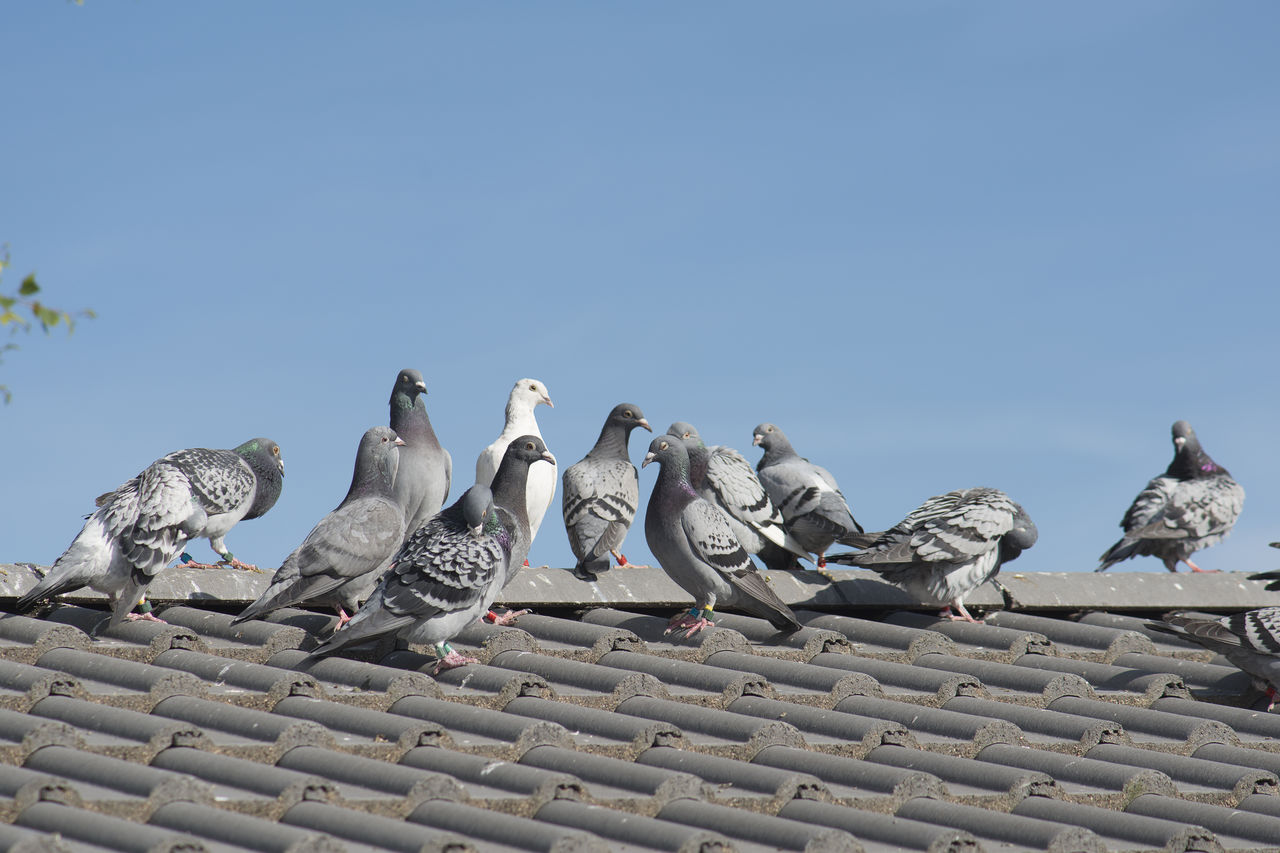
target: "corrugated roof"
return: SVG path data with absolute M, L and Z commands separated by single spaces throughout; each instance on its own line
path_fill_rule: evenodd
M 688 601 L 659 570 L 620 569 L 587 586 L 563 570 L 524 570 L 504 594 L 509 604 L 536 608 L 510 628 L 476 624 L 454 642 L 482 663 L 431 677 L 432 655 L 385 644 L 314 662 L 304 654 L 336 621 L 325 613 L 292 610 L 232 628 L 230 615 L 264 587 L 268 576 L 226 571 L 170 571 L 151 590 L 166 624 L 137 622 L 100 632 L 105 615 L 89 595 L 39 615 L 0 618 L 0 850 L 337 850 L 1162 850 L 1280 849 L 1280 717 L 1248 709 L 1250 680 L 1220 657 L 1145 627 L 1142 613 L 1176 607 L 1228 610 L 1280 602 L 1280 596 L 1238 576 L 1014 575 L 1006 580 L 1023 611 L 995 612 L 982 624 L 953 623 L 904 609 L 903 595 L 864 572 L 773 573 L 774 584 L 806 627 L 784 636 L 761 620 L 721 612 L 715 628 L 688 640 L 662 635 L 671 609 Z M 10 567 L 0 595 L 11 602 L 35 577 L 26 567 Z M 973 606 L 999 606 L 994 593 L 970 597 Z

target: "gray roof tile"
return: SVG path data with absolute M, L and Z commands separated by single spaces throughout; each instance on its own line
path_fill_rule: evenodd
M 1117 844 L 1108 844 L 1114 849 L 1127 849 L 1129 844 L 1145 848 L 1162 848 L 1173 853 L 1220 850 L 1221 846 L 1212 832 L 1183 820 L 1168 820 L 1043 797 L 1028 797 L 1014 807 L 1013 813 L 1017 815 L 1089 827 L 1107 842 L 1121 842 Z

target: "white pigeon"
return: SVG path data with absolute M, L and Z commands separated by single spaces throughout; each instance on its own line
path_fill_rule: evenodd
M 481 452 L 476 463 L 476 484 L 491 486 L 507 447 L 513 439 L 527 434 L 542 438 L 534 413 L 535 407 L 542 404 L 555 408 L 546 387 L 540 380 L 525 378 L 516 382 L 510 393 L 505 412 L 505 425 L 499 437 Z M 527 503 L 531 541 L 535 537 L 543 518 L 555 495 L 558 478 L 557 466 L 553 464 L 533 466 L 529 473 L 527 487 Z

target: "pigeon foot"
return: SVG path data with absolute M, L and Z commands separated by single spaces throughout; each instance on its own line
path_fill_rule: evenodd
M 229 559 L 221 561 L 216 565 L 219 567 L 228 567 L 235 569 L 263 573 L 256 565 L 244 563 L 233 557 Z
M 438 659 L 433 669 L 433 674 L 437 675 L 447 670 L 461 667 L 479 662 L 477 658 L 474 658 L 463 655 L 452 649 L 450 649 L 446 655 Z
M 972 616 L 962 604 L 955 602 L 953 604 L 945 607 L 940 611 L 939 616 L 953 621 L 962 621 L 972 623 L 980 623 L 983 621 Z M 958 613 L 952 611 L 953 606 Z
M 515 611 L 508 611 L 500 616 L 492 611 L 486 615 L 492 617 L 491 622 L 496 626 L 509 626 L 515 623 L 516 619 L 521 616 L 532 612 L 526 609 Z
M 127 621 L 148 621 L 163 624 L 167 624 L 166 622 L 150 612 L 144 613 L 137 613 L 131 612 L 125 616 Z
M 1220 573 L 1221 570 L 1204 569 L 1189 560 L 1184 560 L 1184 561 L 1193 573 Z
M 680 614 L 671 619 L 663 635 L 683 629 L 688 629 L 683 637 L 687 639 L 705 628 L 714 627 L 714 623 L 706 618 L 698 610 Z

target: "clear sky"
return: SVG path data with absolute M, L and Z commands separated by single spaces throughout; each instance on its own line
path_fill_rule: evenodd
M 179 447 L 229 447 L 262 434 L 282 444 L 286 487 L 274 511 L 230 533 L 238 557 L 274 567 L 345 494 L 360 433 L 387 420 L 389 391 L 400 367 L 423 370 L 433 425 L 455 460 L 454 499 L 472 482 L 475 455 L 499 433 L 507 391 L 518 377 L 543 379 L 556 405 L 537 409 L 544 436 L 564 468 L 583 457 L 615 402 L 637 403 L 659 431 L 681 419 L 757 462 L 752 426 L 775 421 L 801 453 L 833 471 L 863 526 L 884 529 L 932 494 L 981 484 L 1006 489 L 1038 523 L 1041 539 L 1017 570 L 1091 570 L 1134 495 L 1171 460 L 1170 423 L 1184 417 L 1249 493 L 1233 537 L 1197 558 L 1208 569 L 1280 568 L 1280 462 L 1276 455 L 1277 279 L 1280 213 L 1280 6 L 1273 2 L 698 2 L 178 3 L 45 0 L 6 7 L 0 45 L 0 237 L 12 255 L 5 290 L 35 270 L 51 304 L 98 311 L 71 336 L 20 335 L 0 370 L 15 399 L 1 410 L 0 561 L 52 562 L 75 535 L 94 498 Z M 571 565 L 557 497 L 530 559 Z M 649 561 L 640 517 L 624 547 L 633 562 Z M 1163 571 L 1147 557 L 1111 570 Z M 638 463 L 651 436 L 637 432 L 630 447 Z M 655 476 L 641 472 L 642 506 Z

